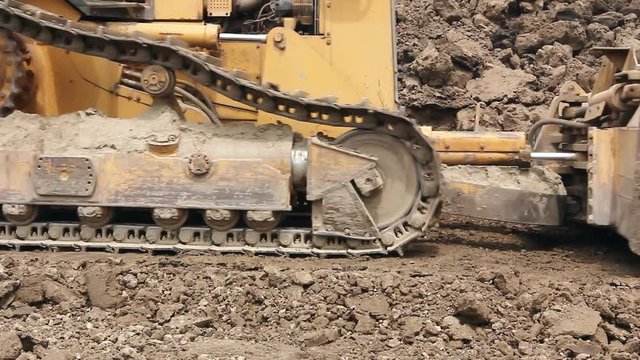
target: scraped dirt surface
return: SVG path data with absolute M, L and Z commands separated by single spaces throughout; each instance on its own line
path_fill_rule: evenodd
M 620 241 L 602 234 L 545 230 L 515 226 L 507 227 L 448 217 L 426 242 L 413 246 L 405 258 L 347 259 L 297 259 L 239 256 L 150 256 L 138 254 L 51 253 L 0 253 L 0 359 L 365 359 L 492 358 L 530 359 L 590 358 L 639 359 L 640 350 L 640 258 L 632 255 Z

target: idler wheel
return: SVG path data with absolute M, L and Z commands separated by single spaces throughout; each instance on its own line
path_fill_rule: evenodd
M 348 133 L 337 139 L 337 144 L 377 158 L 377 169 L 383 180 L 383 186 L 371 191 L 367 196 L 361 197 L 378 228 L 384 228 L 392 225 L 401 220 L 409 214 L 414 206 L 419 193 L 419 170 L 415 159 L 403 142 L 393 136 L 380 132 L 356 130 Z

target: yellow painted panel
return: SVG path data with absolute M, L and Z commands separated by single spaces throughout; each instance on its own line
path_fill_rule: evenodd
M 156 20 L 202 20 L 205 5 L 203 0 L 182 0 L 178 1 L 174 0 L 154 0 L 154 12 Z

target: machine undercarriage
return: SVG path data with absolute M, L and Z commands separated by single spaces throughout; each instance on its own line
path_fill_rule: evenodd
M 8 115 L 0 135 L 0 162 L 5 170 L 0 177 L 0 198 L 5 222 L 0 223 L 0 245 L 18 247 L 238 252 L 325 255 L 401 254 L 404 246 L 425 235 L 437 220 L 444 201 L 444 212 L 499 220 L 556 226 L 572 219 L 613 228 L 629 239 L 632 250 L 640 252 L 638 230 L 633 220 L 638 205 L 637 178 L 639 67 L 633 50 L 604 49 L 607 59 L 592 95 L 570 82 L 550 108 L 549 116 L 526 134 L 481 134 L 432 132 L 394 110 L 395 85 L 392 31 L 382 40 L 390 54 L 364 65 L 346 60 L 351 50 L 341 42 L 354 37 L 356 30 L 345 31 L 337 17 L 342 6 L 358 8 L 358 2 L 302 1 L 189 1 L 177 17 L 166 18 L 171 1 L 120 2 L 121 8 L 83 0 L 56 4 L 34 1 L 35 5 L 77 14 L 73 20 L 15 0 L 0 2 L 0 27 L 5 30 L 5 97 L 1 108 L 6 115 L 17 109 L 50 116 L 83 109 L 91 100 L 106 116 L 84 112 L 54 117 Z M 393 21 L 381 28 L 379 19 L 393 19 L 391 3 L 378 12 L 364 8 L 363 31 L 392 29 Z M 53 64 L 62 68 L 72 63 L 78 81 L 64 73 L 47 80 L 41 72 Z M 447 165 L 467 164 L 471 168 L 445 168 L 443 182 L 440 159 Z M 63 95 L 67 85 L 78 98 Z

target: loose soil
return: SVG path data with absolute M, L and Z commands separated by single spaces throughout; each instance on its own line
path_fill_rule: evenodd
M 539 229 L 533 227 L 501 225 L 449 217 L 423 242 L 412 246 L 404 258 L 304 259 L 251 256 L 152 256 L 140 254 L 60 253 L 0 253 L 0 359 L 328 359 L 505 358 L 554 359 L 567 358 L 638 359 L 640 355 L 640 257 L 631 254 L 620 239 L 594 230 Z

